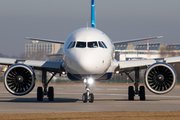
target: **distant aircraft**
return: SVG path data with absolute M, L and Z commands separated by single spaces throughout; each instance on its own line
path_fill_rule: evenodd
M 176 73 L 172 66 L 167 63 L 173 63 L 180 62 L 180 57 L 172 57 L 153 59 L 149 59 L 129 61 L 116 61 L 115 56 L 114 45 L 122 44 L 126 43 L 162 38 L 162 36 L 151 37 L 145 38 L 126 40 L 112 42 L 110 38 L 103 32 L 97 29 L 96 30 L 95 11 L 95 0 L 92 0 L 91 15 L 91 27 L 81 28 L 71 33 L 65 42 L 63 41 L 43 39 L 26 37 L 26 39 L 31 40 L 35 40 L 55 43 L 64 44 L 64 60 L 56 62 L 54 61 L 49 61 L 27 60 L 22 59 L 0 58 L 0 64 L 9 66 L 4 75 L 4 83 L 5 87 L 10 93 L 14 95 L 21 96 L 27 94 L 32 91 L 35 85 L 35 81 L 36 79 L 35 75 L 34 70 L 42 70 L 42 81 L 43 87 L 37 87 L 37 100 L 41 102 L 46 94 L 50 102 L 54 100 L 54 91 L 53 87 L 47 87 L 52 78 L 58 73 L 66 73 L 69 79 L 73 81 L 81 81 L 85 83 L 86 87 L 85 86 L 86 92 L 82 96 L 82 102 L 88 102 L 86 101 L 92 102 L 94 101 L 94 97 L 93 93 L 90 93 L 90 85 L 95 81 L 105 80 L 109 80 L 117 73 L 124 73 L 134 82 L 134 86 L 129 86 L 128 91 L 128 100 L 134 100 L 134 95 L 139 95 L 140 100 L 145 100 L 145 86 L 139 86 L 139 71 L 142 69 L 146 69 L 144 77 L 145 84 L 148 89 L 152 92 L 156 94 L 164 94 L 172 90 L 176 83 Z M 128 74 L 135 70 L 135 80 L 132 79 L 130 75 Z M 46 75 L 47 71 L 52 73 L 52 77 L 48 80 Z

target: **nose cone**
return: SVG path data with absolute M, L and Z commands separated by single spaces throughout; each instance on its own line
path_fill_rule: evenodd
M 105 72 L 109 66 L 109 59 L 105 58 L 103 55 L 99 53 L 100 54 L 96 53 L 94 54 L 88 53 L 84 54 L 79 55 L 76 61 L 77 65 L 77 69 L 80 74 L 101 74 Z
M 102 64 L 102 60 L 100 59 L 89 56 L 87 57 L 80 57 L 78 63 L 77 61 L 78 67 L 78 69 L 80 73 L 87 74 L 92 74 L 102 72 L 102 70 L 100 70 L 101 64 Z

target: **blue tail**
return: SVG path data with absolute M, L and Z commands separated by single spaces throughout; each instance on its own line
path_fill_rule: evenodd
M 91 3 L 91 26 L 92 28 L 96 28 L 95 14 L 95 0 L 92 0 Z

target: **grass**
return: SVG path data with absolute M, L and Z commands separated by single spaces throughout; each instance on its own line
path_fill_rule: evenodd
M 0 115 L 1 120 L 179 120 L 180 118 L 180 112 L 126 112 L 122 111 L 120 112 L 83 112 L 65 113 L 24 113 L 20 114 L 20 113 L 17 114 L 13 113 L 14 114 L 9 113 L 1 114 Z

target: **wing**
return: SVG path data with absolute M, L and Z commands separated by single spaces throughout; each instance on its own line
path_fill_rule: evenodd
M 9 66 L 14 64 L 21 63 L 29 66 L 33 68 L 34 69 L 40 70 L 45 69 L 48 71 L 59 72 L 63 69 L 63 62 L 61 61 L 47 61 L 31 60 L 20 59 L 6 58 L 0 58 L 0 64 L 3 65 L 7 65 Z
M 133 39 L 127 40 L 117 41 L 113 42 L 114 45 L 123 44 L 131 42 L 136 42 L 140 41 L 149 40 L 161 38 L 164 36 L 156 36 L 154 37 L 149 37 L 143 38 Z
M 144 69 L 146 69 L 144 76 L 144 82 L 147 88 L 152 92 L 156 94 L 164 94 L 169 92 L 175 87 L 177 80 L 177 76 L 176 72 L 172 66 L 176 65 L 176 63 L 180 63 L 180 56 L 176 56 L 178 57 L 168 57 L 164 58 L 152 59 L 129 61 L 120 61 L 116 63 L 119 63 L 115 66 L 119 65 L 118 66 L 115 70 L 118 75 L 119 72 L 124 73 L 128 76 L 131 81 L 135 83 L 136 92 L 138 93 L 138 86 L 140 78 L 139 75 L 139 70 Z M 134 79 L 130 76 L 131 71 L 135 71 L 134 78 L 136 79 L 132 80 Z M 131 100 L 133 100 L 133 96 L 132 98 L 128 98 Z M 141 92 L 141 87 L 140 90 Z M 143 100 L 145 99 L 144 97 Z
M 63 62 L 47 61 L 29 60 L 20 59 L 4 58 L 0 58 L 0 64 L 3 65 L 7 65 L 8 68 L 7 69 L 4 74 L 3 81 L 6 88 L 11 94 L 19 96 L 25 95 L 32 91 L 35 85 L 36 79 L 35 73 L 34 70 L 41 70 L 42 72 L 42 79 L 41 79 L 44 86 L 44 93 L 45 91 L 44 95 L 47 95 L 47 91 L 47 87 L 49 83 L 56 74 L 56 73 L 60 73 L 64 72 Z M 40 87 L 36 90 L 38 91 L 37 94 L 38 95 L 37 99 L 38 101 L 42 101 L 43 97 L 42 95 L 43 95 L 42 87 Z M 47 71 L 51 73 L 53 73 L 52 74 L 51 78 L 47 81 Z M 52 89 L 53 89 L 52 87 L 48 89 L 50 91 L 49 89 L 51 89 L 51 94 L 52 95 Z M 51 97 L 51 99 L 49 96 L 49 100 L 53 100 L 52 96 Z
M 119 70 L 122 72 L 127 71 L 131 71 L 135 69 L 133 68 L 139 67 L 141 69 L 145 69 L 149 67 L 151 65 L 158 62 L 166 63 L 171 64 L 180 63 L 180 56 L 175 56 L 177 57 L 167 57 L 163 58 L 151 59 L 138 60 L 124 61 L 118 61 Z
M 29 40 L 33 40 L 47 42 L 56 43 L 63 44 L 66 42 L 64 41 L 52 40 L 48 39 L 34 38 L 29 37 L 25 37 L 25 39 Z

